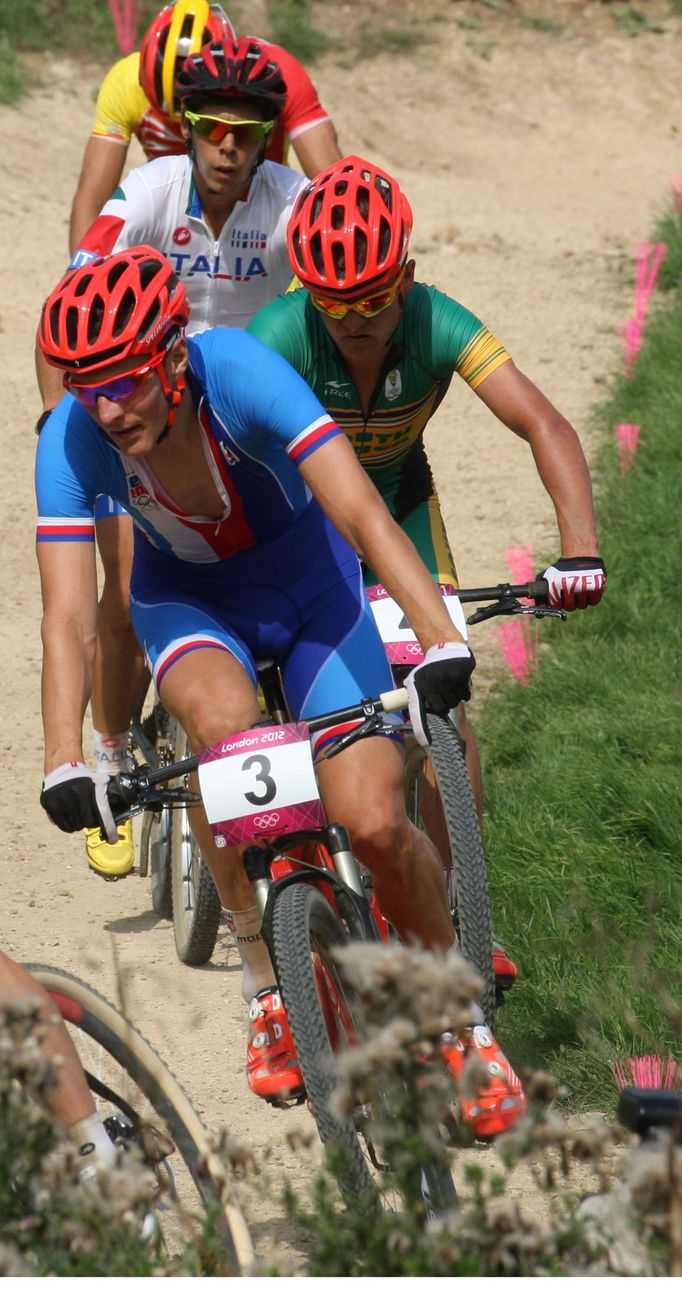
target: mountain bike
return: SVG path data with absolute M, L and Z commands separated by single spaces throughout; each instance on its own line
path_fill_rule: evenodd
M 185 788 L 165 788 L 169 782 L 198 771 L 201 796 L 218 846 L 247 845 L 243 862 L 263 914 L 263 934 L 269 949 L 303 1073 L 307 1100 L 324 1146 L 335 1151 L 333 1168 L 345 1201 L 354 1207 L 375 1202 L 383 1166 L 373 1138 L 377 1109 L 359 1108 L 344 1120 L 333 1113 L 328 1102 L 336 1084 L 333 1055 L 356 1042 L 362 1026 L 356 998 L 336 957 L 336 950 L 353 941 L 384 943 L 391 933 L 377 906 L 367 874 L 354 858 L 346 829 L 327 821 L 317 789 L 309 735 L 352 721 L 357 723 L 326 751 L 332 756 L 369 734 L 395 733 L 395 726 L 384 723 L 383 714 L 406 706 L 405 690 L 393 690 L 377 699 L 296 724 L 267 723 L 242 732 L 198 756 L 170 763 L 152 772 L 145 766 L 117 777 L 108 787 L 112 808 L 118 819 L 152 809 L 195 803 L 199 797 Z M 456 1197 L 450 1172 L 436 1153 L 419 1167 L 413 1185 L 429 1215 L 453 1206 Z
M 457 937 L 464 956 L 476 967 L 484 983 L 482 1006 L 487 1023 L 494 1029 L 496 1010 L 514 979 L 505 973 L 503 956 L 499 971 L 492 930 L 484 852 L 478 819 L 465 765 L 465 748 L 453 720 L 435 719 L 429 753 L 420 746 L 406 725 L 405 738 L 405 798 L 409 819 L 428 832 L 440 853 Z M 187 809 L 165 813 L 171 837 L 168 850 L 172 857 L 172 910 L 177 950 L 182 962 L 198 966 L 211 959 L 220 923 L 220 905 L 211 877 L 192 834 Z M 502 584 L 484 589 L 456 590 L 448 585 L 439 585 L 444 601 L 460 631 L 466 633 L 466 625 L 493 618 L 526 615 L 565 619 L 565 614 L 546 605 L 548 596 L 546 580 L 538 580 L 519 585 Z M 368 596 L 397 684 L 424 655 L 400 608 L 380 585 L 368 589 Z M 282 725 L 291 719 L 277 666 L 264 661 L 259 669 L 262 706 L 267 717 Z M 174 723 L 174 759 L 180 759 L 188 744 L 183 732 Z M 461 603 L 489 602 L 465 621 Z
M 99 1112 L 113 1141 L 118 1144 L 137 1147 L 160 1181 L 160 1204 L 154 1213 L 166 1244 L 182 1243 L 183 1217 L 206 1214 L 221 1249 L 216 1256 L 217 1275 L 248 1275 L 254 1262 L 254 1252 L 246 1223 L 231 1194 L 225 1171 L 209 1143 L 206 1131 L 181 1086 L 153 1048 L 111 1003 L 73 974 L 51 966 L 29 963 L 25 967 L 55 1002 L 74 1043 Z
M 514 979 L 497 970 L 484 849 L 477 811 L 467 774 L 464 743 L 458 732 L 454 715 L 446 720 L 437 717 L 429 718 L 430 746 L 427 752 L 408 729 L 405 739 L 405 800 L 409 818 L 428 833 L 440 853 L 457 940 L 463 956 L 476 968 L 483 982 L 481 1004 L 487 1024 L 494 1032 L 496 1010 Z M 454 623 L 464 635 L 467 627 L 494 618 L 527 615 L 565 620 L 565 612 L 549 607 L 547 582 L 543 579 L 518 585 L 502 584 L 488 588 L 458 589 L 441 584 L 440 591 Z M 374 586 L 367 591 L 373 611 L 397 684 L 423 659 L 423 652 L 402 611 L 381 586 Z M 465 619 L 461 604 L 489 602 Z

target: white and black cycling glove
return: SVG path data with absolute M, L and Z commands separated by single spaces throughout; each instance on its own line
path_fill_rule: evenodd
M 43 781 L 40 803 L 52 821 L 64 832 L 71 833 L 86 828 L 98 827 L 105 832 L 108 843 L 116 843 L 120 838 L 107 796 L 107 786 L 111 778 L 103 772 L 93 773 L 81 762 L 71 762 L 63 765 L 49 773 Z
M 549 603 L 553 608 L 571 611 L 597 605 L 601 600 L 606 584 L 607 572 L 602 558 L 592 557 L 564 558 L 562 557 L 536 578 L 547 580 L 549 591 Z
M 444 642 L 428 648 L 422 662 L 406 678 L 404 683 L 408 696 L 408 711 L 415 737 L 422 746 L 428 746 L 430 741 L 426 717 L 426 710 L 445 717 L 450 709 L 471 697 L 470 677 L 477 663 L 468 645 L 460 642 Z

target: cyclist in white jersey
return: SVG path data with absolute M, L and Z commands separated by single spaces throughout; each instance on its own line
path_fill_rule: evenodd
M 182 127 L 189 154 L 157 159 L 132 172 L 107 204 L 73 255 L 68 268 L 77 268 L 93 259 L 145 243 L 164 253 L 186 287 L 191 310 L 190 333 L 217 325 L 244 326 L 256 311 L 285 290 L 291 278 L 285 230 L 296 198 L 306 181 L 299 173 L 264 158 L 288 93 L 279 67 L 253 38 L 211 43 L 186 60 L 176 84 L 176 96 L 183 110 Z M 129 723 L 145 671 L 129 616 L 129 584 L 132 561 L 132 531 L 116 504 L 102 499 L 98 505 L 98 545 L 106 573 L 98 624 L 98 647 L 92 698 L 95 756 L 100 766 L 115 773 L 125 765 Z M 119 878 L 132 870 L 134 862 L 132 827 L 129 821 L 120 827 L 120 842 L 113 847 L 103 843 L 95 826 L 85 834 L 89 866 L 107 878 Z M 44 408 L 39 428 L 63 393 L 62 377 L 38 354 L 38 373 Z

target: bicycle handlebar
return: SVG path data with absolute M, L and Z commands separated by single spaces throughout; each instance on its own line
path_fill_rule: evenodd
M 135 772 L 123 773 L 110 781 L 107 792 L 116 819 L 122 819 L 122 813 L 135 814 L 148 808 L 160 809 L 163 805 L 198 800 L 185 789 L 159 790 L 158 786 L 192 773 L 198 769 L 200 757 L 195 755 L 153 770 L 140 766 Z M 529 609 L 538 615 L 552 614 L 565 620 L 565 613 L 541 606 L 548 601 L 548 581 L 541 579 L 517 585 L 501 584 L 490 588 L 458 590 L 460 602 L 493 602 L 491 606 L 478 611 L 467 622 L 474 623 L 494 616 L 524 609 L 515 604 L 515 599 L 530 598 L 541 605 Z M 340 725 L 349 720 L 365 721 L 364 733 L 373 732 L 375 720 L 383 713 L 404 710 L 407 706 L 407 693 L 404 687 L 387 691 L 375 699 L 367 699 L 359 704 L 312 718 L 306 721 L 311 734 Z M 356 737 L 356 731 L 351 731 L 350 741 Z
M 499 584 L 495 586 L 486 588 L 458 589 L 457 595 L 461 603 L 468 603 L 501 600 L 508 598 L 530 598 L 539 604 L 548 603 L 549 597 L 549 587 L 546 579 L 540 578 L 526 583 L 513 585 L 508 583 Z

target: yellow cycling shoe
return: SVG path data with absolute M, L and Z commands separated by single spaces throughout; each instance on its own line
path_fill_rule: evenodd
M 132 871 L 134 866 L 134 849 L 132 820 L 128 819 L 116 827 L 120 837 L 118 843 L 110 844 L 101 838 L 99 828 L 85 828 L 87 858 L 90 868 L 106 879 L 113 880 L 122 878 Z

